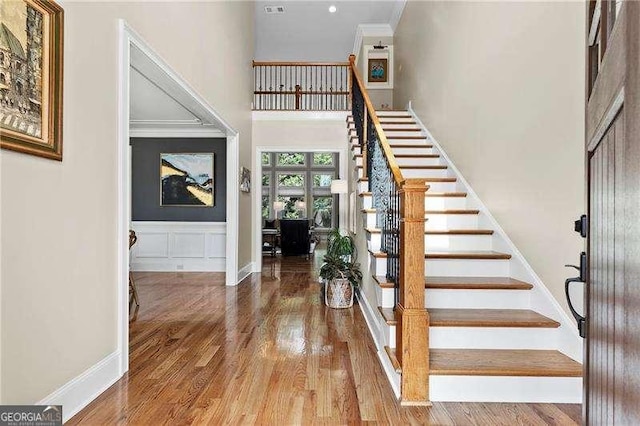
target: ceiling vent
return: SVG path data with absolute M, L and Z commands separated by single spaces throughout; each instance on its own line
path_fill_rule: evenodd
M 264 9 L 267 14 L 284 14 L 285 12 L 284 6 L 265 6 Z

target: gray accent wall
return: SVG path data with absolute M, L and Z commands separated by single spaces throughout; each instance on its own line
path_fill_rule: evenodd
M 194 222 L 226 222 L 226 138 L 131 138 L 130 143 L 132 150 L 132 221 L 171 221 Z M 160 153 L 180 153 L 182 152 L 191 153 L 214 153 L 214 207 L 188 206 L 160 206 Z

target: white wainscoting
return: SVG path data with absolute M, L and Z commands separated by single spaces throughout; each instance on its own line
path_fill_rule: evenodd
M 137 221 L 132 223 L 132 227 L 139 239 L 131 251 L 130 261 L 131 271 L 225 271 L 226 245 L 226 222 L 157 222 Z

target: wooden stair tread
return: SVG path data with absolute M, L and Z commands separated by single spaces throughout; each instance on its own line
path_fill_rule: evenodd
M 495 231 L 488 229 L 452 229 L 448 230 L 425 230 L 425 235 L 492 235 Z M 378 234 L 382 232 L 382 230 L 378 228 L 365 228 L 365 232 L 371 233 Z
M 500 349 L 430 349 L 430 375 L 508 376 L 568 377 L 582 377 L 582 365 L 558 351 L 552 350 L 522 350 Z
M 502 327 L 525 328 L 558 328 L 561 324 L 549 318 L 534 311 L 525 309 L 455 309 L 429 308 L 430 326 L 435 327 Z M 397 323 L 395 319 L 394 310 L 391 308 L 386 308 L 378 307 L 379 312 L 381 313 L 387 324 L 393 326 Z
M 529 290 L 533 288 L 533 285 L 510 277 L 445 277 L 427 276 L 425 279 L 425 289 L 470 290 Z M 374 279 L 382 288 L 393 288 L 393 283 L 387 281 L 386 277 L 380 276 L 375 276 Z
M 401 128 L 392 128 L 386 127 L 385 129 L 385 123 L 380 123 L 382 124 L 382 128 L 384 132 L 421 132 L 420 128 L 411 127 Z M 406 123 L 401 123 L 404 124 Z
M 427 251 L 425 254 L 425 259 L 450 259 L 473 260 L 507 260 L 511 258 L 510 254 L 493 251 Z M 370 250 L 369 251 L 375 258 L 386 258 L 387 254 L 383 252 L 374 252 Z

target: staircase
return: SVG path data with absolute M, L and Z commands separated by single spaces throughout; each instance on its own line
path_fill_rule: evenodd
M 582 398 L 582 366 L 577 360 L 581 359 L 581 344 L 567 317 L 439 146 L 411 111 L 376 111 L 382 128 L 404 177 L 426 179 L 424 242 L 425 246 L 425 304 L 430 316 L 429 341 L 429 378 L 430 401 L 538 402 L 580 403 Z M 353 120 L 350 116 L 347 121 L 358 191 L 359 209 L 362 213 L 362 231 L 366 233 L 370 279 L 362 285 L 373 285 L 375 292 L 361 292 L 361 303 L 372 333 L 381 333 L 373 338 L 378 342 L 381 361 L 399 398 L 402 371 L 395 355 L 394 285 L 386 279 L 386 253 L 381 251 L 381 230 L 376 228 L 376 214 L 363 170 L 362 153 Z M 375 299 L 365 295 L 374 293 Z

